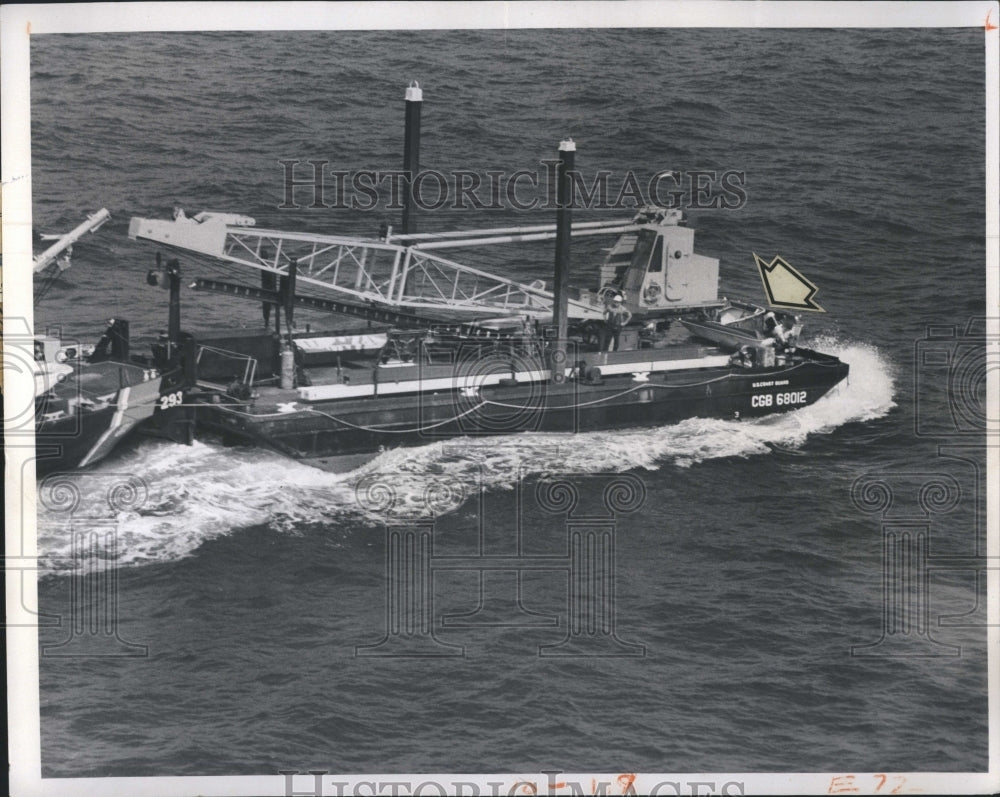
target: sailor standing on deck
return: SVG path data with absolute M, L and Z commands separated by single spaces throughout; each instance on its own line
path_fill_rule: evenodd
M 778 325 L 774 311 L 768 311 L 764 317 L 764 338 L 774 338 L 774 332 Z
M 785 316 L 779 324 L 773 312 L 767 312 L 764 318 L 764 345 L 774 345 L 777 351 L 781 351 L 791 347 L 793 351 L 798 333 L 795 328 L 798 321 L 796 317 Z
M 619 293 L 614 296 L 611 305 L 604 311 L 604 318 L 606 327 L 602 351 L 615 351 L 619 350 L 621 330 L 628 324 L 632 317 L 631 313 L 624 305 L 624 296 Z
M 797 345 L 798 338 L 802 330 L 801 316 L 786 315 L 781 324 L 780 328 L 782 335 L 781 342 L 786 353 L 794 353 Z
M 767 345 L 772 345 L 779 349 L 785 345 L 785 332 L 781 324 L 778 323 L 774 312 L 770 311 L 764 315 L 764 325 L 763 342 Z

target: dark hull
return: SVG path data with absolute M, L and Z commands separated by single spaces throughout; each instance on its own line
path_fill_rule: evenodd
M 104 459 L 138 427 L 149 420 L 159 408 L 162 390 L 173 392 L 173 377 L 148 376 L 148 370 L 132 364 L 118 363 L 101 363 L 83 367 L 77 374 L 58 385 L 51 399 L 40 401 L 36 409 L 35 445 L 36 449 L 36 474 L 40 476 L 92 465 Z M 67 407 L 67 398 L 79 398 L 84 394 L 83 384 L 95 393 L 95 384 L 110 376 L 118 383 L 125 382 L 124 386 L 114 390 L 112 399 L 103 406 L 64 411 L 56 418 L 47 418 L 46 413 L 57 407 Z M 96 392 L 102 392 L 104 385 L 98 385 Z
M 42 422 L 37 426 L 35 436 L 36 462 L 36 473 L 40 476 L 55 472 L 76 469 L 102 437 L 110 428 L 117 408 L 112 405 L 104 409 L 62 418 L 57 421 Z
M 342 457 L 376 453 L 384 449 L 420 445 L 459 436 L 478 437 L 534 432 L 579 432 L 672 424 L 691 417 L 722 418 L 747 418 L 797 409 L 817 401 L 848 374 L 848 366 L 834 357 L 801 350 L 798 363 L 770 368 L 717 367 L 650 374 L 648 381 L 637 381 L 630 375 L 608 377 L 599 384 L 570 380 L 561 385 L 541 382 L 483 388 L 472 397 L 454 391 L 296 404 L 296 412 L 268 413 L 248 404 L 202 404 L 197 411 L 199 427 L 222 433 L 228 441 L 260 445 L 296 458 Z

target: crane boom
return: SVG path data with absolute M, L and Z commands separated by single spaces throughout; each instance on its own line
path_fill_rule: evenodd
M 60 254 L 67 250 L 78 240 L 88 232 L 94 232 L 110 218 L 110 214 L 107 209 L 103 208 L 91 215 L 83 222 L 66 234 L 59 236 L 47 236 L 50 238 L 55 237 L 55 242 L 51 245 L 40 255 L 34 258 L 33 270 L 35 274 L 42 271 L 55 261 Z
M 286 276 L 292 259 L 297 262 L 297 282 L 350 301 L 399 308 L 545 317 L 551 316 L 554 298 L 541 281 L 528 284 L 499 276 L 450 260 L 432 251 L 445 248 L 479 246 L 518 241 L 534 241 L 555 238 L 554 225 L 402 236 L 382 240 L 258 229 L 253 218 L 231 214 L 204 212 L 190 218 L 179 209 L 172 220 L 131 218 L 129 238 L 149 240 L 233 264 Z M 620 221 L 588 222 L 574 229 L 574 235 L 620 234 L 638 229 L 637 225 Z M 594 298 L 570 299 L 570 315 L 576 318 L 602 318 L 604 307 Z

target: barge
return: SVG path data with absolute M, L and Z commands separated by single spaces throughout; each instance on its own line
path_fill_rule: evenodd
M 576 146 L 568 139 L 559 145 L 557 224 L 502 229 L 416 233 L 405 219 L 401 233 L 365 238 L 258 229 L 254 220 L 237 214 L 204 212 L 192 217 L 177 208 L 172 219 L 132 218 L 129 237 L 152 241 L 259 277 L 259 286 L 199 278 L 194 287 L 262 304 L 266 324 L 273 310 L 276 327 L 196 339 L 197 385 L 186 396 L 198 427 L 221 434 L 227 442 L 258 445 L 334 470 L 350 469 L 390 448 L 420 445 L 441 439 L 546 432 L 575 432 L 663 425 L 694 417 L 741 419 L 799 409 L 820 399 L 848 375 L 848 365 L 831 355 L 798 346 L 801 318 L 779 318 L 762 306 L 719 298 L 719 261 L 694 252 L 694 233 L 679 210 L 643 207 L 630 219 L 572 224 L 571 173 Z M 541 280 L 520 282 L 441 256 L 443 250 L 555 239 L 556 264 L 552 290 Z M 570 239 L 594 235 L 615 236 L 592 290 L 570 286 Z M 298 307 L 365 321 L 362 327 L 319 332 L 297 328 L 293 316 Z M 415 134 L 408 126 L 404 162 L 408 174 L 417 172 Z M 407 121 L 420 118 L 411 108 L 422 99 L 412 86 L 407 93 Z

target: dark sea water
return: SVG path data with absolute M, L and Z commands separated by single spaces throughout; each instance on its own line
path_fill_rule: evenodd
M 104 205 L 114 221 L 75 247 L 72 265 L 36 311 L 36 326 L 94 342 L 110 315 L 130 318 L 134 337 L 149 339 L 166 324 L 165 293 L 144 284 L 155 248 L 126 238 L 130 215 L 166 217 L 174 206 L 245 213 L 278 229 L 373 233 L 394 211 L 282 210 L 282 159 L 327 160 L 332 170 L 400 167 L 404 87 L 415 78 L 424 89 L 422 166 L 446 171 L 534 168 L 572 135 L 581 171 L 650 174 L 662 169 L 746 172 L 747 204 L 737 210 L 691 210 L 698 252 L 720 258 L 725 293 L 763 299 L 752 253 L 783 256 L 819 286 L 805 341 L 851 363 L 850 382 L 808 409 L 748 423 L 696 420 L 658 429 L 507 438 L 467 451 L 439 445 L 384 455 L 363 473 L 331 475 L 262 451 L 227 448 L 208 438 L 186 447 L 145 439 L 72 481 L 82 496 L 75 509 L 43 497 L 39 512 L 43 611 L 71 615 L 73 588 L 106 583 L 70 575 L 74 533 L 93 528 L 117 533 L 117 634 L 102 650 L 146 656 L 40 656 L 42 771 L 48 777 L 256 774 L 311 768 L 342 772 L 730 771 L 979 771 L 987 769 L 985 597 L 970 569 L 931 572 L 927 589 L 932 636 L 907 635 L 926 656 L 852 655 L 852 647 L 878 641 L 883 623 L 883 525 L 907 516 L 931 530 L 931 557 L 982 554 L 981 414 L 985 398 L 982 371 L 973 367 L 957 387 L 923 359 L 928 324 L 954 326 L 955 338 L 935 343 L 961 362 L 985 312 L 983 31 L 961 30 L 610 30 L 37 36 L 32 39 L 32 176 L 36 230 L 61 232 Z M 464 645 L 465 656 L 422 659 L 358 657 L 355 648 L 379 642 L 385 629 L 385 528 L 357 505 L 357 482 L 372 471 L 392 484 L 403 506 L 414 506 L 429 487 L 449 495 L 435 513 L 435 553 L 473 551 L 482 519 L 488 550 L 511 551 L 518 524 L 527 550 L 552 553 L 565 544 L 565 527 L 530 503 L 542 473 L 630 474 L 645 487 L 642 509 L 617 518 L 617 637 L 645 649 L 643 656 L 562 658 L 537 655 L 566 635 L 566 573 L 526 573 L 521 584 L 524 607 L 559 619 L 558 627 L 442 627 L 441 617 L 475 609 L 478 583 L 471 572 L 437 575 L 433 622 L 441 651 Z M 187 292 L 184 325 L 193 330 L 258 324 L 259 309 Z M 442 211 L 420 215 L 423 230 L 549 222 L 551 213 Z M 520 278 L 548 277 L 552 244 L 479 255 L 476 265 Z M 130 476 L 138 487 L 123 510 L 109 512 L 105 492 Z M 597 265 L 606 241 L 573 243 L 578 272 Z M 879 487 L 851 489 L 866 475 L 894 492 L 893 505 L 879 512 Z M 39 635 L 49 647 L 70 638 L 66 622 Z M 958 459 L 939 446 L 972 444 Z M 204 273 L 181 258 L 187 277 Z

